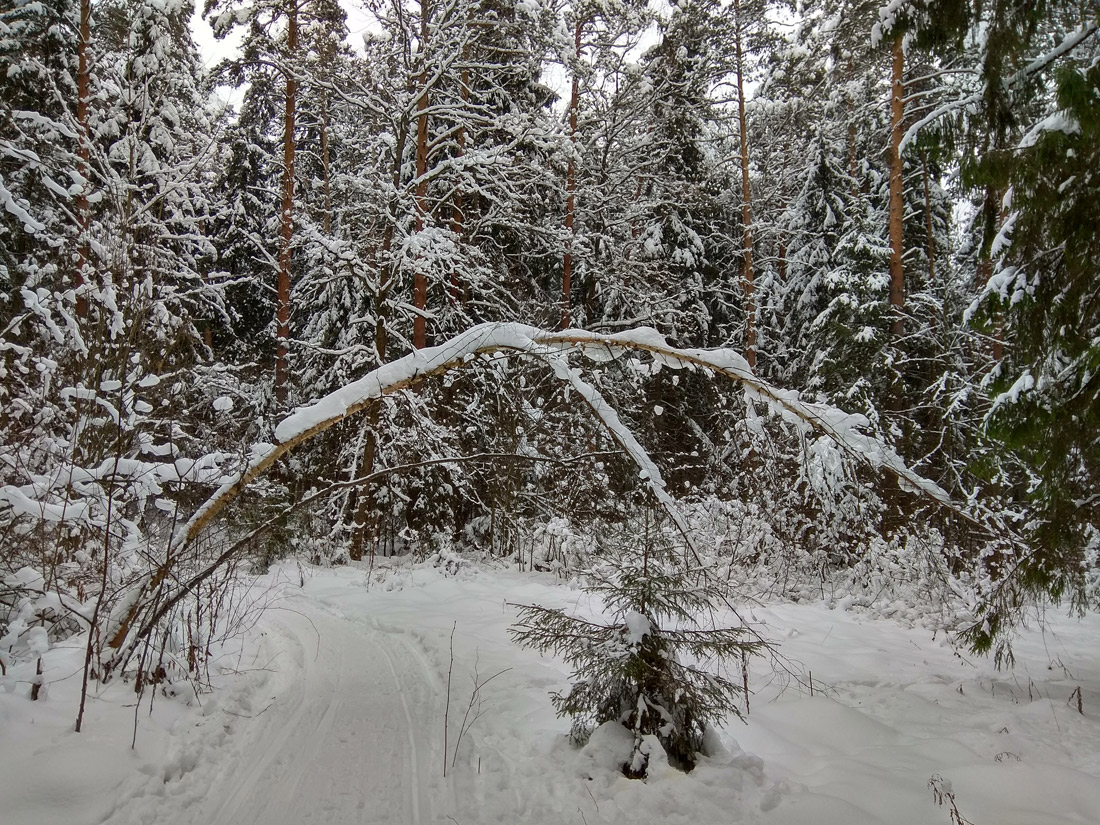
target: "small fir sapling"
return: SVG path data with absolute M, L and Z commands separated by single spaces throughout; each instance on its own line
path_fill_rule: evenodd
M 616 720 L 633 733 L 633 752 L 622 768 L 625 775 L 637 779 L 646 775 L 653 736 L 660 742 L 672 766 L 690 772 L 703 745 L 705 728 L 720 722 L 731 712 L 739 716 L 743 685 L 703 668 L 710 663 L 737 660 L 758 650 L 763 643 L 746 627 L 706 627 L 701 623 L 721 597 L 719 583 L 710 581 L 702 570 L 692 569 L 666 554 L 654 559 L 648 550 L 625 552 L 610 569 L 592 572 L 592 582 L 584 589 L 604 600 L 607 622 L 592 621 L 538 605 L 519 606 L 519 620 L 509 631 L 519 645 L 562 656 L 572 668 L 574 680 L 568 694 L 554 694 L 551 699 L 560 716 L 572 716 L 574 742 L 583 743 L 598 725 Z

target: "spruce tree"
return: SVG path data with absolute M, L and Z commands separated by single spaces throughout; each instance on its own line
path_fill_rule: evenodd
M 703 749 L 706 727 L 723 723 L 729 713 L 739 717 L 743 684 L 722 675 L 723 665 L 759 651 L 762 644 L 747 626 L 717 627 L 712 622 L 724 591 L 703 569 L 691 567 L 648 531 L 637 538 L 642 546 L 623 549 L 605 567 L 589 572 L 590 582 L 584 589 L 603 602 L 605 616 L 591 620 L 564 611 L 534 605 L 520 606 L 518 621 L 509 631 L 518 644 L 561 656 L 572 668 L 574 681 L 568 693 L 552 696 L 559 715 L 573 717 L 573 741 L 583 744 L 595 728 L 606 723 L 622 724 L 633 736 L 632 752 L 626 755 L 621 769 L 628 777 L 643 778 L 656 746 L 662 747 L 672 766 L 690 772 Z

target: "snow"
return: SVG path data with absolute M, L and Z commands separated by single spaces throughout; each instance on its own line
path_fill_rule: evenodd
M 14 513 L 27 516 L 45 521 L 58 523 L 68 521 L 75 521 L 86 517 L 89 512 L 89 508 L 87 504 L 80 502 L 68 502 L 61 504 L 38 501 L 27 494 L 24 490 L 11 485 L 4 485 L 0 490 L 0 504 L 9 507 Z
M 1065 112 L 1059 111 L 1051 114 L 1037 122 L 1017 143 L 1017 149 L 1024 149 L 1034 146 L 1044 132 L 1061 132 L 1068 135 L 1080 134 L 1081 129 L 1080 124 Z
M 645 636 L 652 634 L 652 625 L 649 619 L 642 614 L 635 611 L 628 611 L 623 617 L 623 621 L 627 629 L 626 641 L 627 645 L 633 648 L 641 645 Z
M 630 734 L 612 724 L 597 730 L 583 749 L 568 743 L 569 721 L 556 718 L 546 694 L 566 688 L 570 674 L 562 662 L 511 646 L 506 631 L 518 603 L 540 603 L 595 617 L 601 609 L 591 596 L 560 580 L 478 567 L 463 559 L 435 557 L 424 563 L 379 558 L 375 568 L 303 569 L 288 563 L 255 582 L 271 604 L 244 638 L 216 649 L 211 668 L 212 694 L 175 686 L 144 698 L 135 717 L 131 685 L 115 681 L 90 700 L 83 734 L 72 733 L 83 641 L 72 639 L 43 653 L 46 699 L 30 704 L 28 664 L 13 666 L 0 689 L 0 788 L 5 825 L 185 823 L 532 823 L 813 823 L 817 825 L 923 825 L 950 821 L 927 785 L 937 775 L 965 818 L 978 824 L 1077 825 L 1095 822 L 1100 793 L 1100 615 L 1079 622 L 1050 613 L 1045 630 L 1026 628 L 1016 645 L 1017 669 L 998 673 L 987 660 L 957 654 L 941 635 L 821 604 L 759 605 L 747 612 L 784 658 L 753 660 L 751 714 L 707 735 L 708 756 L 687 776 L 670 768 L 651 742 L 649 780 L 627 780 L 616 769 L 631 749 Z M 510 667 L 482 688 L 474 722 L 458 735 L 475 684 Z M 1080 687 L 1084 714 L 1069 697 Z M 794 676 L 777 665 L 797 662 Z

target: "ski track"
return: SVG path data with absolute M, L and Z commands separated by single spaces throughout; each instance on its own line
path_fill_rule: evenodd
M 207 765 L 151 784 L 121 804 L 105 823 L 124 821 L 251 825 L 425 825 L 434 822 L 434 796 L 442 790 L 441 724 L 443 716 L 438 676 L 414 640 L 404 633 L 384 631 L 370 622 L 342 616 L 329 607 L 312 600 L 292 598 L 293 610 L 280 612 L 267 626 L 268 646 L 278 654 L 274 699 L 267 708 L 237 726 L 228 746 L 204 754 Z M 200 749 L 212 736 L 200 728 L 192 734 L 191 752 Z

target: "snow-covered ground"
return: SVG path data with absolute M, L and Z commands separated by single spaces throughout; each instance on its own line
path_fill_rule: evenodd
M 46 698 L 31 704 L 24 674 L 10 673 L 0 694 L 0 821 L 7 825 L 110 823 L 254 823 L 265 825 L 312 823 L 496 823 L 546 825 L 614 823 L 792 823 L 820 825 L 892 825 L 950 823 L 948 808 L 936 806 L 928 783 L 935 774 L 952 793 L 960 815 L 976 825 L 1096 824 L 1100 810 L 1100 616 L 1080 622 L 1051 614 L 1045 631 L 1027 630 L 1017 645 L 1017 668 L 998 673 L 989 661 L 961 655 L 930 631 L 813 604 L 757 607 L 747 611 L 801 675 L 793 677 L 766 658 L 753 663 L 751 712 L 746 725 L 732 718 L 714 751 L 689 776 L 654 764 L 645 783 L 615 773 L 606 736 L 577 751 L 567 741 L 569 722 L 555 717 L 547 693 L 567 688 L 569 674 L 562 663 L 512 646 L 506 632 L 516 613 L 510 603 L 535 602 L 585 612 L 597 609 L 583 592 L 551 578 L 482 569 L 452 559 L 415 565 L 386 559 L 384 569 L 306 569 L 287 565 L 259 581 L 272 604 L 237 648 L 226 648 L 212 668 L 215 692 L 196 695 L 183 688 L 137 707 L 129 685 L 114 682 L 90 703 L 83 734 L 72 733 L 82 652 L 75 646 L 54 648 L 45 657 Z

